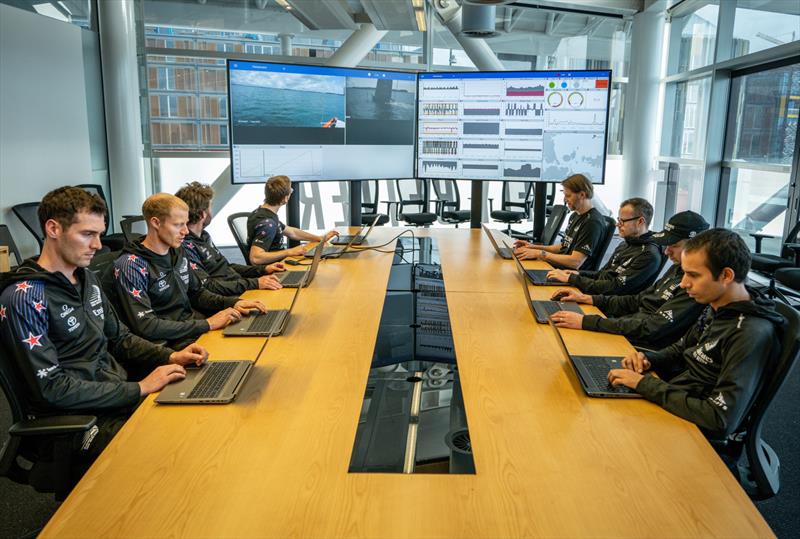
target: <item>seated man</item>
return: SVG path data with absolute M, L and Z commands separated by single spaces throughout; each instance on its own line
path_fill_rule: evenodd
M 286 176 L 274 176 L 269 178 L 265 184 L 265 196 L 264 203 L 251 213 L 247 222 L 249 256 L 251 264 L 268 264 L 282 260 L 289 256 L 303 256 L 309 248 L 304 245 L 283 249 L 283 235 L 293 240 L 304 240 L 312 242 L 322 242 L 339 235 L 337 231 L 329 231 L 324 238 L 293 227 L 287 226 L 280 222 L 277 213 L 281 207 L 287 204 L 292 193 L 291 180 Z
M 653 214 L 653 208 L 649 202 L 642 198 L 631 198 L 621 203 L 617 221 L 617 227 L 620 236 L 624 241 L 619 244 L 604 267 L 597 271 L 556 269 L 548 273 L 548 279 L 570 284 L 585 293 L 614 295 L 635 294 L 650 286 L 656 278 L 662 264 L 663 255 L 660 247 L 651 239 L 652 233 L 648 230 Z
M 725 229 L 711 229 L 689 240 L 683 250 L 682 263 L 684 274 L 680 285 L 699 303 L 708 306 L 700 319 L 677 343 L 656 352 L 633 353 L 621 362 L 625 368 L 609 371 L 609 381 L 615 385 L 625 385 L 670 412 L 696 424 L 712 439 L 723 439 L 736 431 L 749 410 L 765 372 L 781 350 L 779 338 L 785 321 L 775 310 L 773 302 L 744 285 L 751 259 L 748 247 L 736 233 Z M 679 373 L 666 381 L 644 372 L 653 368 L 660 374 L 673 371 Z
M 514 253 L 520 260 L 544 260 L 557 268 L 578 269 L 582 267 L 594 267 L 604 253 L 599 252 L 605 229 L 605 221 L 599 211 L 592 206 L 592 198 L 594 194 L 592 183 L 582 174 L 576 174 L 569 177 L 562 182 L 565 203 L 573 213 L 569 218 L 567 228 L 562 242 L 554 245 L 536 245 L 518 239 L 514 244 L 515 249 Z
M 127 245 L 114 264 L 113 290 L 123 318 L 134 333 L 152 340 L 165 340 L 168 344 L 191 342 L 206 331 L 223 328 L 254 309 L 267 311 L 261 302 L 218 295 L 206 289 L 190 265 L 181 243 L 187 234 L 188 207 L 182 200 L 170 194 L 160 193 L 150 196 L 141 207 L 147 226 L 147 236 Z M 211 315 L 207 318 L 196 311 Z
M 277 263 L 268 266 L 260 265 L 255 266 L 231 264 L 216 247 L 205 229 L 210 223 L 212 218 L 211 205 L 214 193 L 212 187 L 196 182 L 191 182 L 177 191 L 176 196 L 185 202 L 189 209 L 188 233 L 183 242 L 183 246 L 189 258 L 190 265 L 207 289 L 221 295 L 238 295 L 247 290 L 256 289 L 282 289 L 280 281 L 270 274 L 285 270 L 283 264 Z
M 663 231 L 652 235 L 651 240 L 666 246 L 666 254 L 674 264 L 663 277 L 639 294 L 622 296 L 602 295 L 589 295 L 565 289 L 558 290 L 552 297 L 561 297 L 561 301 L 572 301 L 595 305 L 602 310 L 607 317 L 560 311 L 552 316 L 554 323 L 560 327 L 606 332 L 625 335 L 635 346 L 654 349 L 664 347 L 678 340 L 697 319 L 704 307 L 696 302 L 679 286 L 683 275 L 680 262 L 683 249 L 687 240 L 708 228 L 708 224 L 698 213 L 687 211 L 673 215 Z
M 41 256 L 26 261 L 13 271 L 0 276 L 0 337 L 5 356 L 24 385 L 22 397 L 36 414 L 49 415 L 67 412 L 89 413 L 97 416 L 97 423 L 75 444 L 79 467 L 85 469 L 110 441 L 144 396 L 161 390 L 166 384 L 185 378 L 184 365 L 191 363 L 201 364 L 208 355 L 203 348 L 194 344 L 179 352 L 153 344 L 131 333 L 119 319 L 100 286 L 97 276 L 86 268 L 101 245 L 100 236 L 104 229 L 105 204 L 101 198 L 77 187 L 61 187 L 44 196 L 38 211 L 45 238 Z M 47 440 L 34 442 L 33 438 L 24 440 L 23 452 L 30 451 L 47 461 Z M 149 373 L 139 381 L 129 381 L 127 369 Z

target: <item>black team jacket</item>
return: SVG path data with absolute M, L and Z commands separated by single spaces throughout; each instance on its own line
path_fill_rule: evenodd
M 222 296 L 206 289 L 190 265 L 183 248 L 171 249 L 164 255 L 159 255 L 142 246 L 141 239 L 128 244 L 113 265 L 113 275 L 106 275 L 106 282 L 111 281 L 121 316 L 134 333 L 151 340 L 185 344 L 210 330 L 204 315 L 211 315 L 235 304 L 238 298 Z
M 622 296 L 600 295 L 592 295 L 593 304 L 603 311 L 608 318 L 604 318 L 598 315 L 584 315 L 581 329 L 625 335 L 636 346 L 658 349 L 677 341 L 699 317 L 705 307 L 696 302 L 679 286 L 683 275 L 680 264 L 673 264 L 663 277 L 639 294 Z
M 649 286 L 654 282 L 661 267 L 663 255 L 660 247 L 651 240 L 652 232 L 648 232 L 638 237 L 625 239 L 617 246 L 605 266 L 598 271 L 591 271 L 583 270 L 576 274 L 570 274 L 568 283 L 587 294 L 598 294 L 618 295 L 637 294 Z
M 258 277 L 265 274 L 265 265 L 242 265 L 230 263 L 215 246 L 208 232 L 203 230 L 200 237 L 190 231 L 183 241 L 183 246 L 189 259 L 190 268 L 194 271 L 202 283 L 208 290 L 217 294 L 228 296 L 238 296 L 247 290 L 259 288 Z
M 635 390 L 647 399 L 661 406 L 670 412 L 696 424 L 712 439 L 721 439 L 736 431 L 747 413 L 760 386 L 764 375 L 777 358 L 780 351 L 780 340 L 785 322 L 783 317 L 775 311 L 773 302 L 749 289 L 752 300 L 729 303 L 715 311 L 709 306 L 698 321 L 677 343 L 656 352 L 647 352 L 646 356 L 658 373 L 677 370 L 679 374 L 666 381 L 647 374 L 638 384 Z
M 129 381 L 126 369 L 145 372 L 167 363 L 173 350 L 153 344 L 135 335 L 121 322 L 103 291 L 96 275 L 89 270 L 77 269 L 75 275 L 80 284 L 74 286 L 62 273 L 51 273 L 40 267 L 34 259 L 28 259 L 14 271 L 0 275 L 0 336 L 5 354 L 10 354 L 10 359 L 25 386 L 27 399 L 37 413 L 45 414 L 66 410 L 98 410 L 127 408 L 137 404 L 141 395 L 137 382 Z

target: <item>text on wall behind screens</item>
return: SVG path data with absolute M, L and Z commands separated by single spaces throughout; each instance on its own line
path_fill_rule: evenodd
M 415 74 L 389 71 L 236 61 L 228 61 L 228 68 L 232 174 L 232 183 L 262 183 L 272 175 L 286 175 L 297 181 L 395 178 L 414 177 L 415 112 L 417 83 Z
M 418 82 L 417 177 L 520 181 L 558 182 L 572 174 L 582 173 L 595 183 L 603 183 L 604 179 L 611 71 L 597 71 L 420 73 Z

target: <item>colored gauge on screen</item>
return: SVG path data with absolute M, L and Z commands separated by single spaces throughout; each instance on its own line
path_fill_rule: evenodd
M 555 108 L 560 107 L 563 103 L 563 95 L 559 92 L 553 92 L 548 94 L 547 98 L 547 102 L 550 107 Z
M 584 97 L 582 93 L 578 92 L 573 92 L 568 95 L 567 101 L 569 105 L 574 108 L 578 108 L 584 105 Z

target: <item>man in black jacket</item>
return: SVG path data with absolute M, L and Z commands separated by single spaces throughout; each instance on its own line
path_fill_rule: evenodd
M 270 274 L 285 270 L 283 263 L 275 263 L 268 265 L 242 265 L 230 263 L 216 247 L 206 229 L 212 220 L 211 204 L 214 193 L 212 187 L 196 182 L 190 182 L 178 190 L 175 195 L 186 203 L 189 209 L 188 233 L 183 241 L 183 247 L 189 258 L 190 266 L 207 289 L 221 295 L 241 295 L 245 290 L 260 289 L 269 289 L 273 290 L 282 288 L 280 281 Z
M 648 230 L 653 214 L 653 206 L 644 198 L 632 198 L 622 202 L 617 219 L 617 228 L 622 241 L 615 250 L 605 266 L 598 271 L 557 269 L 548 273 L 548 279 L 571 285 L 588 294 L 622 295 L 627 294 L 637 294 L 652 284 L 661 268 L 664 257 L 660 247 L 651 239 L 652 233 Z
M 683 276 L 680 262 L 683 249 L 688 239 L 707 229 L 709 225 L 698 213 L 685 211 L 672 216 L 663 231 L 652 235 L 651 240 L 667 247 L 665 251 L 673 264 L 663 277 L 639 294 L 622 296 L 602 295 L 589 295 L 565 289 L 558 290 L 553 297 L 561 297 L 562 301 L 574 301 L 587 304 L 593 304 L 600 308 L 608 318 L 597 315 L 586 315 L 564 311 L 559 311 L 552 316 L 554 323 L 560 327 L 606 332 L 625 335 L 635 346 L 656 349 L 669 345 L 678 340 L 697 319 L 703 310 L 703 306 L 694 301 L 679 285 Z
M 114 264 L 113 289 L 123 318 L 134 333 L 152 340 L 163 340 L 170 344 L 191 342 L 207 331 L 222 328 L 254 309 L 267 311 L 261 302 L 218 295 L 206 289 L 189 264 L 189 260 L 182 248 L 182 242 L 188 231 L 188 208 L 182 200 L 170 194 L 158 193 L 148 198 L 141 207 L 149 230 L 144 238 L 128 244 Z
M 746 243 L 735 233 L 725 229 L 711 229 L 688 241 L 682 256 L 684 275 L 680 285 L 699 303 L 707 306 L 703 316 L 677 343 L 656 352 L 633 353 L 621 362 L 625 368 L 609 371 L 609 381 L 615 385 L 625 385 L 670 412 L 696 424 L 712 439 L 723 439 L 735 432 L 748 412 L 764 375 L 781 350 L 779 338 L 785 321 L 775 310 L 773 302 L 744 285 L 751 259 Z M 664 378 L 669 373 L 678 373 L 667 380 L 644 373 L 651 368 Z
M 100 236 L 104 229 L 105 203 L 97 196 L 76 187 L 63 187 L 48 193 L 39 206 L 39 218 L 45 237 L 41 256 L 27 260 L 14 271 L 0 275 L 0 340 L 18 378 L 24 383 L 22 400 L 30 404 L 35 414 L 47 416 L 67 411 L 88 413 L 98 416 L 97 425 L 75 444 L 77 456 L 86 465 L 94 459 L 122 425 L 143 396 L 159 391 L 168 383 L 185 378 L 184 365 L 191 363 L 202 364 L 208 353 L 196 343 L 179 352 L 153 344 L 131 333 L 119 319 L 102 290 L 95 274 L 85 269 L 101 245 Z M 150 373 L 141 380 L 129 380 L 127 369 Z

